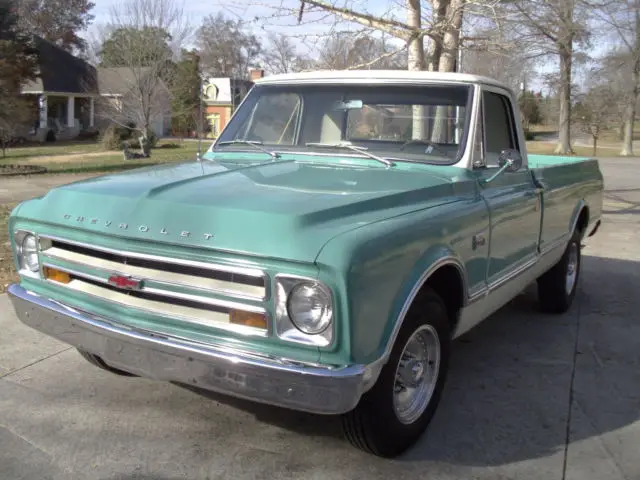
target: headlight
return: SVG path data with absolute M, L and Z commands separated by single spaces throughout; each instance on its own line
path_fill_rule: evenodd
M 27 232 L 18 232 L 16 239 L 18 258 L 21 270 L 28 270 L 32 272 L 37 272 L 39 269 L 38 246 L 36 237 L 32 234 Z
M 334 310 L 332 292 L 327 286 L 311 278 L 276 275 L 275 295 L 276 303 L 276 332 L 279 338 L 292 342 L 321 347 L 330 345 L 333 339 L 333 314 Z
M 331 323 L 332 315 L 331 295 L 328 289 L 321 284 L 308 282 L 300 282 L 290 292 L 287 303 L 287 310 L 290 318 L 296 327 L 306 334 L 314 335 L 322 333 Z

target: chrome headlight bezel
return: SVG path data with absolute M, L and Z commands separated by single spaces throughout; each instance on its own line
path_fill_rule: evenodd
M 319 347 L 325 347 L 331 344 L 333 340 L 335 310 L 333 293 L 327 285 L 314 278 L 289 275 L 275 275 L 275 308 L 276 326 L 275 330 L 278 337 L 284 340 L 297 343 Z M 305 287 L 318 288 L 326 299 L 326 319 L 316 328 L 305 328 L 300 321 L 296 322 L 291 313 L 290 301 L 297 290 Z
M 35 232 L 24 230 L 16 230 L 14 233 L 15 251 L 18 262 L 18 272 L 25 275 L 39 277 L 40 268 L 39 249 L 39 244 L 38 237 Z M 25 243 L 29 238 L 33 238 L 33 249 L 28 253 L 25 252 Z M 30 265 L 27 259 L 27 255 L 35 255 L 35 264 Z

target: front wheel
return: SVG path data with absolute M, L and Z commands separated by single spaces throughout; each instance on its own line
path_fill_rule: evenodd
M 539 302 L 543 311 L 547 312 L 560 314 L 568 311 L 572 304 L 576 291 L 580 272 L 581 260 L 581 253 L 580 249 L 581 239 L 580 231 L 576 231 L 572 236 L 560 261 L 544 274 L 537 281 Z
M 364 395 L 356 408 L 342 416 L 342 423 L 345 436 L 355 447 L 381 457 L 394 457 L 402 453 L 416 442 L 426 429 L 439 403 L 447 372 L 450 347 L 450 334 L 448 314 L 443 301 L 436 293 L 429 289 L 422 291 L 419 301 L 412 307 L 401 328 L 387 363 L 383 368 L 375 385 Z

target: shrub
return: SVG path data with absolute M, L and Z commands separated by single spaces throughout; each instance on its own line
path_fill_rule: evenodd
M 122 150 L 124 146 L 125 142 L 132 144 L 132 140 L 136 140 L 136 134 L 135 125 L 129 122 L 126 126 L 122 126 L 114 124 L 109 125 L 105 130 L 101 138 L 101 142 L 105 150 Z
M 528 129 L 529 128 L 525 128 L 524 131 L 525 140 L 528 141 L 530 141 L 535 140 L 535 134 Z
M 122 149 L 122 141 L 120 137 L 120 133 L 115 125 L 111 125 L 106 128 L 101 138 L 101 144 L 105 150 L 118 150 Z

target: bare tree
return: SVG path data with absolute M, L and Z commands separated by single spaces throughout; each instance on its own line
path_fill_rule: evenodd
M 580 126 L 582 132 L 589 135 L 592 139 L 593 151 L 593 155 L 597 156 L 597 142 L 602 132 L 610 126 L 617 112 L 616 105 L 616 94 L 609 83 L 597 82 L 590 82 L 588 89 L 584 94 L 578 95 L 575 110 L 576 123 Z
M 256 36 L 247 30 L 244 21 L 230 19 L 219 13 L 215 16 L 211 15 L 206 17 L 196 33 L 196 42 L 201 58 L 203 69 L 211 76 L 232 76 L 236 78 L 247 78 L 249 69 L 252 63 L 256 61 L 261 51 L 261 45 Z
M 345 30 L 355 34 L 354 27 L 361 27 L 360 33 L 374 36 L 381 33 L 400 41 L 397 52 L 407 51 L 407 70 L 423 70 L 427 69 L 450 72 L 455 70 L 461 30 L 464 15 L 471 12 L 477 15 L 490 15 L 501 0 L 389 0 L 382 9 L 372 14 L 370 2 L 359 0 L 283 0 L 274 4 L 266 4 L 259 1 L 249 2 L 251 6 L 259 5 L 264 8 L 272 8 L 272 13 L 258 18 L 264 25 L 285 18 L 296 19 L 297 24 L 305 28 L 322 23 L 329 25 L 324 35 L 335 36 L 341 25 L 346 25 Z M 429 42 L 428 62 L 425 53 L 424 43 L 426 38 Z M 288 25 L 280 23 L 280 27 L 295 28 L 296 24 Z M 390 52 L 384 52 L 385 59 Z
M 623 143 L 620 155 L 629 156 L 633 155 L 633 135 L 638 102 L 640 98 L 640 0 L 621 0 L 614 3 L 605 5 L 598 10 L 598 16 L 606 32 L 613 40 L 617 48 L 606 58 L 610 72 L 622 72 L 626 78 L 623 82 L 625 108 L 623 116 Z
M 384 38 L 377 38 L 367 35 L 354 34 L 343 32 L 327 38 L 322 42 L 319 55 L 314 67 L 324 69 L 335 69 L 339 70 L 354 69 L 406 69 L 406 57 L 403 50 L 399 50 L 394 46 L 387 43 Z
M 532 57 L 556 57 L 559 61 L 560 80 L 559 84 L 560 96 L 560 105 L 558 123 L 559 137 L 555 152 L 564 154 L 572 153 L 570 128 L 571 124 L 571 91 L 574 55 L 577 45 L 587 42 L 588 32 L 586 27 L 588 10 L 586 2 L 582 0 L 516 0 L 507 3 L 505 8 L 509 15 L 507 23 L 519 32 L 520 41 L 528 43 L 528 54 Z
M 168 85 L 174 72 L 174 61 L 190 35 L 190 27 L 181 7 L 172 0 L 126 0 L 112 8 L 110 21 L 106 30 L 108 35 L 102 43 L 101 64 L 112 68 L 101 73 L 105 80 L 118 87 L 99 102 L 98 110 L 101 117 L 121 126 L 131 127 L 140 134 L 140 141 L 145 157 L 150 155 L 153 122 L 166 116 L 171 112 Z
M 298 52 L 295 45 L 291 39 L 284 34 L 269 32 L 268 37 L 269 43 L 262 51 L 260 59 L 267 71 L 274 74 L 289 73 L 301 70 L 306 66 L 306 60 Z
M 527 45 L 522 43 L 516 36 L 507 34 L 496 25 L 491 25 L 490 27 L 477 30 L 472 37 L 464 42 L 460 68 L 462 72 L 486 76 L 502 82 L 507 85 L 515 91 L 525 89 L 536 77 L 536 61 L 527 56 Z

